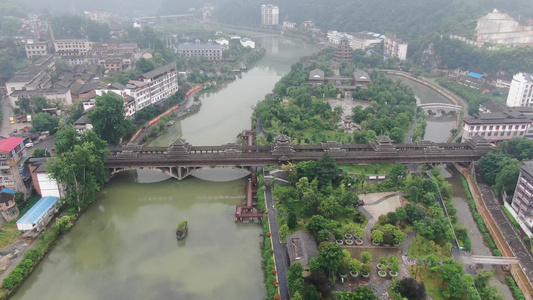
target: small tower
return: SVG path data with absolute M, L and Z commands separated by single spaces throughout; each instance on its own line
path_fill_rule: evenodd
M 351 61 L 352 59 L 352 50 L 350 46 L 350 44 L 347 38 L 345 37 L 341 39 L 334 56 L 334 61 L 338 63 L 346 61 Z

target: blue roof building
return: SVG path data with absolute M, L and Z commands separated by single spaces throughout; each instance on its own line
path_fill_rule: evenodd
M 18 230 L 32 230 L 36 229 L 38 231 L 42 230 L 54 215 L 58 206 L 58 197 L 48 196 L 42 198 L 27 212 L 16 222 Z
M 468 76 L 476 79 L 480 79 L 484 76 L 481 74 L 473 72 L 469 72 L 468 75 Z

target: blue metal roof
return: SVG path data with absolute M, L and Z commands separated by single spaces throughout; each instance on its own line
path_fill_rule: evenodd
M 0 192 L 0 193 L 4 193 L 15 194 L 18 192 L 15 190 L 10 189 L 6 188 L 3 188 Z
M 42 198 L 27 212 L 16 222 L 17 224 L 21 223 L 25 223 L 34 224 L 41 220 L 41 219 L 58 200 L 58 197 L 48 196 Z
M 469 77 L 473 77 L 474 78 L 479 79 L 483 77 L 483 75 L 478 73 L 473 72 L 469 72 L 468 75 Z

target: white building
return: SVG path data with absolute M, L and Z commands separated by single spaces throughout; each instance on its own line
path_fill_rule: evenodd
M 279 23 L 279 7 L 271 4 L 265 5 L 267 4 L 263 4 L 262 6 L 261 4 L 261 25 L 265 26 L 269 26 L 278 25 Z
M 49 103 L 60 103 L 65 106 L 69 105 L 73 103 L 71 93 L 69 88 L 45 88 L 47 89 L 27 90 L 17 90 L 13 92 L 9 95 L 10 101 L 13 107 L 18 106 L 18 100 L 21 98 L 30 98 L 34 96 L 42 96 L 46 98 Z
M 57 55 L 64 56 L 82 56 L 87 55 L 87 53 L 91 48 L 91 43 L 86 39 L 63 39 L 59 40 L 54 40 L 53 42 L 55 51 Z
M 51 196 L 61 198 L 64 196 L 64 189 L 62 185 L 61 185 L 46 172 L 46 168 L 47 160 L 52 158 L 44 157 L 31 157 L 26 161 L 30 171 L 33 184 L 35 191 L 42 197 Z
M 525 224 L 529 229 L 533 228 L 533 161 L 526 161 L 520 165 L 520 174 L 515 191 L 511 204 L 512 209 L 517 216 L 517 220 L 521 225 L 525 223 Z M 528 230 L 530 233 L 532 231 Z
M 217 44 L 179 44 L 177 50 L 178 53 L 182 56 L 191 58 L 192 57 L 202 56 L 204 58 L 210 60 L 218 60 L 222 59 L 222 49 L 221 45 Z
M 50 47 L 49 42 L 45 41 L 35 41 L 31 39 L 28 39 L 25 45 L 25 49 L 27 57 L 27 58 L 31 58 L 37 56 L 42 56 L 49 55 L 50 53 Z
M 284 21 L 282 26 L 284 27 L 282 28 L 288 29 L 292 29 L 296 28 L 296 24 L 295 22 L 285 21 Z
M 133 118 L 136 112 L 135 98 L 131 94 L 131 90 L 125 86 L 117 82 L 111 83 L 104 87 L 100 87 L 95 90 L 96 95 L 99 96 L 104 95 L 102 94 L 111 92 L 116 94 L 122 98 L 124 102 L 125 113 L 125 117 L 129 119 Z M 95 105 L 95 99 L 91 99 L 83 102 L 84 111 L 85 110 L 89 109 Z
M 531 118 L 518 111 L 512 110 L 504 112 L 480 113 L 478 115 L 471 117 L 465 117 L 463 121 L 463 127 L 462 142 L 475 136 L 480 136 L 491 142 L 495 142 L 512 139 L 518 137 L 525 137 L 527 136 L 532 123 Z
M 384 54 L 389 57 L 394 58 L 399 58 L 400 60 L 404 60 L 407 58 L 408 44 L 407 42 L 404 42 L 394 36 L 390 37 L 386 36 L 384 40 Z
M 23 231 L 35 230 L 38 232 L 42 230 L 48 223 L 52 218 L 57 211 L 59 207 L 58 197 L 47 196 L 42 198 L 36 203 L 32 207 L 29 211 L 16 222 L 18 230 L 25 230 Z
M 242 46 L 252 48 L 252 49 L 255 48 L 255 42 L 249 38 L 244 38 L 240 40 L 240 42 Z
M 171 63 L 141 75 L 138 80 L 130 80 L 126 86 L 127 94 L 135 99 L 135 111 L 138 111 L 150 105 L 160 102 L 170 96 L 178 90 L 178 77 L 175 63 Z
M 528 73 L 523 73 L 521 72 L 515 75 L 514 74 L 510 87 L 508 97 L 506 103 L 508 107 L 533 107 L 533 76 Z

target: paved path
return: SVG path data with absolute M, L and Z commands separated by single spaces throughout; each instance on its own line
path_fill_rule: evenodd
M 277 273 L 280 292 L 281 294 L 282 300 L 290 300 L 289 295 L 287 283 L 287 278 L 289 263 L 288 253 L 287 251 L 286 244 L 280 242 L 280 238 L 277 223 L 276 221 L 277 217 L 277 212 L 274 208 L 274 203 L 271 190 L 271 186 L 267 186 L 265 191 L 268 213 L 270 224 L 271 234 L 272 240 L 273 252 L 275 259 Z

